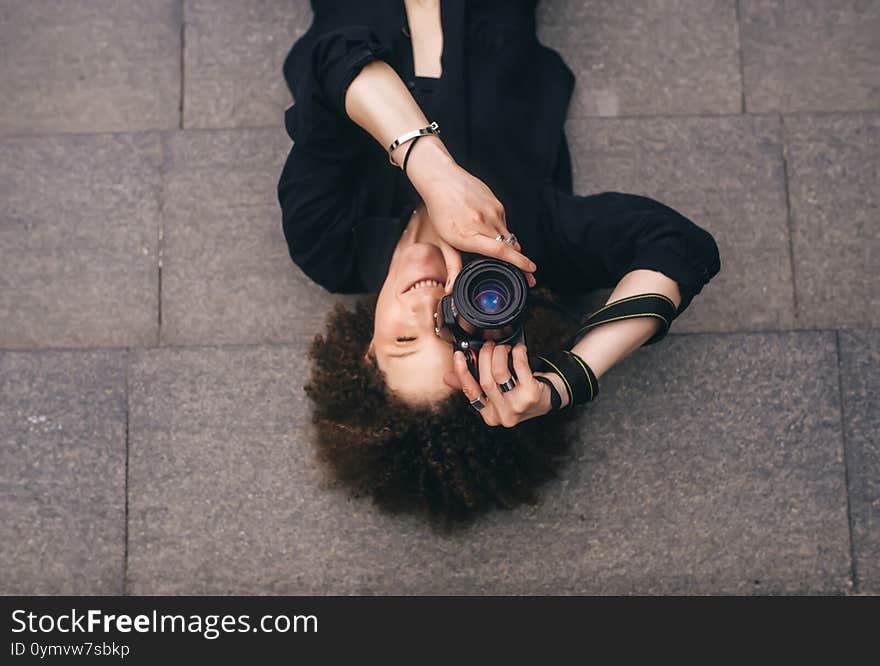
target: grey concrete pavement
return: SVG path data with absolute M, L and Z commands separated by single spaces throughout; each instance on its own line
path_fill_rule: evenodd
M 132 593 L 241 594 L 256 590 L 277 594 L 428 593 L 711 593 L 848 592 L 850 561 L 835 333 L 826 331 L 670 336 L 668 344 L 627 359 L 603 384 L 603 393 L 577 423 L 581 438 L 561 479 L 548 484 L 538 507 L 490 515 L 453 537 L 436 537 L 422 520 L 387 516 L 321 484 L 321 470 L 313 459 L 304 393 L 291 379 L 307 372 L 300 348 L 296 346 L 162 349 L 137 351 L 130 373 L 129 578 Z
M 789 180 L 793 252 L 797 285 L 797 318 L 805 325 L 828 327 L 880 326 L 880 211 L 880 184 L 878 180 L 878 156 L 880 152 L 880 113 L 843 115 L 799 116 L 785 118 L 785 127 Z
M 0 594 L 122 594 L 125 565 L 126 497 L 126 350 L 0 351 L 0 535 L 3 573 L 0 577 Z
M 719 248 L 723 268 L 699 296 L 700 308 L 689 308 L 675 323 L 675 331 L 730 331 L 792 328 L 794 321 L 792 270 L 790 259 L 782 140 L 778 117 L 736 115 L 710 118 L 701 117 L 636 119 L 569 119 L 567 129 L 573 153 L 574 192 L 622 191 L 654 197 L 675 208 L 714 235 Z
M 0 87 L 3 92 L 3 103 L 0 107 L 0 134 L 17 134 L 139 130 L 178 127 L 181 80 L 181 6 L 179 0 L 152 0 L 145 2 L 110 0 L 67 0 L 63 2 L 20 2 L 16 0 L 1 0 L 0 5 Z
M 738 53 L 738 35 L 735 3 L 727 0 L 677 0 L 661 3 L 638 0 L 619 0 L 615 2 L 564 0 L 538 4 L 538 37 L 545 45 L 558 51 L 575 74 L 577 82 L 569 117 L 718 114 L 740 113 L 742 107 L 741 80 Z
M 880 593 L 880 442 L 877 435 L 880 430 L 880 337 L 876 329 L 857 329 L 838 333 L 841 369 L 844 427 L 850 495 L 854 567 L 859 590 L 875 594 Z
M 749 113 L 844 111 L 876 111 L 880 102 L 880 88 L 877 84 L 877 55 L 880 48 L 880 4 L 859 0 L 739 0 L 743 79 L 746 109 Z
M 0 1 L 0 377 L 0 592 L 9 594 L 544 593 L 880 594 L 880 469 L 878 375 L 880 34 L 878 4 L 853 0 L 625 0 L 542 0 L 537 13 L 539 39 L 562 56 L 578 77 L 567 124 L 577 195 L 615 189 L 658 197 L 712 232 L 719 244 L 723 270 L 695 300 L 661 345 L 637 351 L 604 377 L 602 393 L 575 425 L 581 439 L 561 478 L 545 485 L 539 505 L 485 516 L 455 536 L 440 537 L 414 516 L 391 517 L 327 484 L 313 456 L 308 408 L 302 389 L 309 341 L 334 303 L 355 300 L 325 293 L 289 262 L 274 188 L 290 143 L 282 124 L 290 99 L 280 71 L 286 52 L 312 21 L 307 0 L 175 0 L 53 3 Z
M 311 281 L 291 262 L 281 227 L 276 185 L 291 143 L 283 128 L 177 132 L 166 136 L 163 189 L 162 316 L 161 338 L 162 344 L 255 343 L 293 342 L 320 329 L 324 314 L 332 302 L 352 302 L 354 298 L 329 294 Z
M 7 347 L 87 347 L 155 344 L 158 336 L 159 278 L 158 262 L 161 146 L 156 133 L 138 134 L 57 135 L 0 139 L 0 197 L 3 207 L 3 235 L 0 244 L 0 345 Z

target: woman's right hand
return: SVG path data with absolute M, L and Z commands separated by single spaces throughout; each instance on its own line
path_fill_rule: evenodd
M 481 348 L 478 358 L 480 382 L 478 383 L 469 370 L 463 352 L 459 351 L 454 352 L 454 372 L 444 374 L 444 382 L 452 388 L 461 390 L 470 403 L 479 398 L 485 405 L 479 412 L 486 424 L 492 426 L 513 427 L 522 422 L 548 413 L 552 410 L 550 392 L 546 385 L 536 380 L 529 366 L 526 345 L 520 342 L 511 349 L 510 345 L 497 345 L 488 340 Z M 515 387 L 507 392 L 501 392 L 499 384 L 512 379 L 507 355 L 512 355 L 516 381 Z
M 498 235 L 509 236 L 503 205 L 485 184 L 456 163 L 437 137 L 424 136 L 410 148 L 413 152 L 407 166 L 407 174 L 422 199 L 439 236 L 454 249 L 496 258 L 515 265 L 525 272 L 530 286 L 535 286 L 534 272 L 537 268 L 522 252 L 518 241 L 514 246 L 495 240 Z M 447 266 L 446 288 L 448 293 L 462 267 L 460 252 L 443 252 Z

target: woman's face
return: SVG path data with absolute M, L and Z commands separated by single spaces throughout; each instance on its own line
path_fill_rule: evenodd
M 385 376 L 388 387 L 409 404 L 435 403 L 449 396 L 453 390 L 443 380 L 445 373 L 454 372 L 452 346 L 435 335 L 433 314 L 439 301 L 445 295 L 446 267 L 443 255 L 439 247 L 430 240 L 436 237 L 425 216 L 414 216 L 396 248 L 385 281 L 379 294 L 375 311 L 374 332 L 368 352 L 372 352 Z

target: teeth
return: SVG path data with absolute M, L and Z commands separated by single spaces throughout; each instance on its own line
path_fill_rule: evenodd
M 432 287 L 443 286 L 441 282 L 436 280 L 430 279 L 428 280 L 421 280 L 417 282 L 411 287 L 409 291 L 410 291 L 424 287 Z

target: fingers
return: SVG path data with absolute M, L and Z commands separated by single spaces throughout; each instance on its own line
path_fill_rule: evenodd
M 536 279 L 531 271 L 525 273 L 529 287 L 535 287 L 536 283 Z M 517 240 L 514 245 L 514 249 L 518 252 L 522 253 L 522 247 L 519 241 Z
M 529 287 L 535 287 L 536 283 L 536 279 L 533 272 L 524 271 L 526 278 Z M 520 242 L 517 239 L 512 247 L 519 253 L 522 254 L 522 247 Z M 502 234 L 506 236 L 509 234 L 506 229 Z
M 472 401 L 482 396 L 483 392 L 481 388 L 468 369 L 464 354 L 462 351 L 455 351 L 453 360 L 454 368 L 457 377 L 458 383 L 468 399 Z
M 519 343 L 513 347 L 512 353 L 514 370 L 517 377 L 517 385 L 516 394 L 513 406 L 515 410 L 521 408 L 523 404 L 530 405 L 537 401 L 540 393 L 541 387 L 533 375 L 528 363 L 527 348 L 525 344 Z
M 519 421 L 518 415 L 521 411 L 516 392 L 517 388 L 508 394 L 502 393 L 498 384 L 511 379 L 511 372 L 508 366 L 509 345 L 499 345 L 489 342 L 484 345 L 480 355 L 480 383 L 488 398 L 495 408 L 499 423 L 505 427 L 514 427 Z M 507 398 L 507 394 L 512 396 L 517 404 L 516 408 Z
M 460 253 L 454 248 L 444 243 L 441 249 L 447 264 L 447 279 L 445 287 L 445 293 L 448 294 L 452 292 L 452 287 L 456 278 L 462 267 L 462 262 Z M 495 239 L 491 239 L 492 246 L 496 251 L 501 247 L 506 248 L 516 256 L 522 257 L 525 261 L 529 261 L 521 253 L 522 247 L 518 240 L 513 247 L 505 243 L 501 243 Z M 535 287 L 536 280 L 532 271 L 524 271 L 529 287 Z M 475 250 L 471 249 L 471 251 L 475 251 L 480 254 L 489 254 L 484 250 Z M 511 258 L 499 257 L 510 263 L 515 263 L 509 259 Z M 505 228 L 503 235 L 508 235 Z M 489 240 L 485 235 L 483 239 Z M 497 252 L 496 254 L 491 256 L 498 256 Z
M 462 268 L 462 260 L 460 252 L 458 250 L 446 243 L 441 244 L 441 251 L 444 257 L 447 273 L 445 287 L 445 291 L 448 295 L 451 292 L 455 279 Z
M 511 375 L 507 360 L 510 349 L 509 345 L 495 345 L 491 360 L 492 372 L 498 383 L 502 383 L 510 379 Z
M 458 390 L 462 390 L 463 388 L 461 381 L 458 376 L 457 372 L 448 372 L 444 373 L 443 380 L 445 384 L 451 388 Z
M 491 341 L 487 341 L 483 346 L 480 352 L 478 361 L 480 380 L 480 385 L 498 413 L 499 417 L 503 417 L 506 411 L 503 395 L 498 385 L 499 382 L 506 381 L 509 377 L 509 370 L 503 370 L 503 375 L 495 373 L 493 369 L 493 360 L 497 346 Z M 503 345 L 498 351 L 503 357 L 505 366 L 507 354 Z
M 538 268 L 527 257 L 513 247 L 509 245 L 483 235 L 475 235 L 470 240 L 470 250 L 486 256 L 494 257 L 515 265 L 526 273 L 533 273 Z
M 480 414 L 487 425 L 494 426 L 499 423 L 494 405 L 487 399 L 483 395 L 482 389 L 468 369 L 464 354 L 460 351 L 455 351 L 453 360 L 455 371 L 462 390 L 469 402 L 481 397 L 486 406 L 480 411 Z
M 514 370 L 516 374 L 518 385 L 527 386 L 535 381 L 528 362 L 527 351 L 526 344 L 520 343 L 513 347 L 512 353 Z
M 488 340 L 481 348 L 478 359 L 480 379 L 478 383 L 468 369 L 464 354 L 458 350 L 454 355 L 454 363 L 455 373 L 446 373 L 444 380 L 451 388 L 461 388 L 469 401 L 480 398 L 485 405 L 480 413 L 486 425 L 495 426 L 513 427 L 525 418 L 530 418 L 536 414 L 532 413 L 540 398 L 542 386 L 534 378 L 528 365 L 527 348 L 523 343 L 517 344 L 512 351 L 509 345 L 498 345 Z M 517 378 L 516 388 L 506 394 L 501 392 L 499 383 L 511 379 L 511 371 L 507 361 L 512 355 L 514 368 Z
M 504 206 L 498 199 L 493 197 L 495 202 L 478 212 L 478 224 L 488 225 L 497 234 L 503 234 L 506 236 L 509 232 L 507 231 L 506 212 Z
M 500 234 L 507 236 L 509 232 L 507 228 L 506 214 L 504 209 L 502 205 L 498 219 L 498 221 L 495 226 L 496 230 Z

